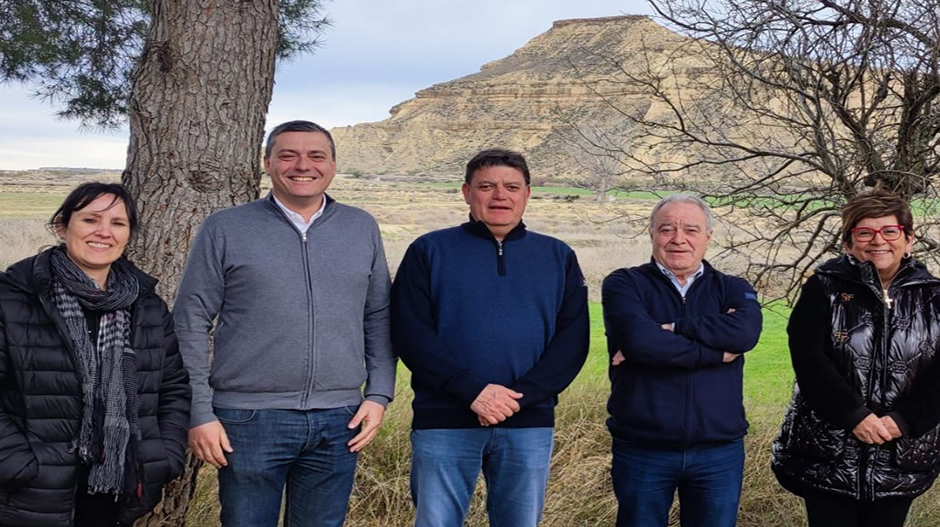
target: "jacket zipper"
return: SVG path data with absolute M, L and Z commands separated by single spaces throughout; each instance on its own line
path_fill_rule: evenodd
M 302 407 L 306 407 L 310 395 L 315 385 L 315 376 L 316 370 L 314 348 L 315 326 L 314 320 L 316 315 L 313 298 L 314 294 L 310 270 L 309 255 L 308 251 L 307 234 L 315 225 L 311 224 L 305 232 L 301 232 L 279 206 L 271 199 L 270 203 L 281 217 L 287 222 L 288 226 L 297 232 L 301 241 L 301 255 L 302 259 L 308 311 L 309 315 L 307 319 L 308 325 L 308 344 L 307 353 L 310 360 L 308 370 L 308 380 L 305 384 L 301 401 Z M 326 211 L 324 206 L 324 216 Z
M 883 366 L 881 374 L 877 379 L 880 385 L 882 396 L 887 382 L 887 365 L 889 317 L 891 312 L 893 302 L 888 293 L 888 288 L 884 287 L 881 277 L 877 276 L 882 294 L 878 295 L 878 289 L 870 286 L 878 299 L 882 301 L 883 305 L 882 328 L 880 352 L 882 356 L 881 362 Z M 869 466 L 877 456 L 880 449 L 879 445 L 871 445 L 863 444 L 860 454 L 859 467 L 860 484 L 859 489 L 860 499 L 873 502 L 875 498 L 874 479 L 874 473 L 869 474 Z M 873 360 L 870 367 L 866 400 L 872 401 L 874 386 L 876 379 L 875 365 L 877 361 Z
M 497 253 L 498 275 L 501 276 L 506 276 L 506 268 L 505 263 L 503 242 L 499 240 L 496 240 L 497 248 Z
M 315 323 L 315 310 L 313 298 L 314 294 L 312 281 L 310 273 L 307 232 L 303 232 L 301 236 L 302 259 L 306 290 L 307 303 L 309 316 L 307 317 L 308 327 L 308 354 L 309 360 L 308 375 L 309 381 L 304 388 L 302 400 L 302 407 L 306 408 L 310 394 L 315 384 L 315 380 L 316 370 L 314 349 Z
M 693 404 L 692 399 L 693 395 L 692 384 L 692 373 L 690 372 L 685 375 L 686 402 L 683 427 L 684 431 L 684 442 L 686 445 L 691 444 L 691 428 L 689 423 Z M 657 268 L 658 274 L 662 280 L 668 284 L 669 290 L 679 297 L 680 303 L 681 317 L 687 316 L 687 302 L 686 297 L 692 290 L 696 283 L 705 278 L 705 273 L 695 279 L 686 291 L 686 295 L 684 295 L 677 289 L 675 284 Z M 671 322 L 675 324 L 675 320 Z

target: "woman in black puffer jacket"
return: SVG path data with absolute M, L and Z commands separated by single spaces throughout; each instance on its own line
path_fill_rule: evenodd
M 122 185 L 90 183 L 75 188 L 52 218 L 52 227 L 64 243 L 11 266 L 0 278 L 0 525 L 7 527 L 100 526 L 129 525 L 159 502 L 164 484 L 183 470 L 190 400 L 190 391 L 167 307 L 154 291 L 155 281 L 121 256 L 138 220 L 133 201 Z
M 846 254 L 823 264 L 804 286 L 788 324 L 790 350 L 796 377 L 793 397 L 780 433 L 773 445 L 772 467 L 782 486 L 804 498 L 810 526 L 902 526 L 913 499 L 930 488 L 940 470 L 937 424 L 940 420 L 940 360 L 935 359 L 940 337 L 940 281 L 909 255 L 914 241 L 912 214 L 906 201 L 895 195 L 876 190 L 851 199 L 842 210 L 842 237 Z

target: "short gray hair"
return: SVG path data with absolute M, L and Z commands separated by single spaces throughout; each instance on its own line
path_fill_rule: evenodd
M 704 212 L 706 219 L 706 232 L 712 232 L 715 224 L 715 216 L 706 202 L 700 198 L 691 194 L 679 193 L 664 197 L 655 205 L 650 214 L 648 230 L 652 234 L 654 227 L 654 217 L 662 208 L 669 204 L 676 203 L 690 203 L 698 206 Z

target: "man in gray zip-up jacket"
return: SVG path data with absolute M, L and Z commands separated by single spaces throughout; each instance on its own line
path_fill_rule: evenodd
M 292 121 L 274 128 L 267 139 L 264 164 L 274 187 L 266 198 L 215 213 L 205 221 L 193 245 L 175 305 L 176 332 L 194 390 L 189 446 L 197 457 L 218 467 L 222 525 L 227 526 L 276 526 L 285 482 L 287 487 L 287 523 L 293 526 L 342 526 L 359 450 L 374 438 L 393 393 L 396 363 L 389 341 L 388 308 L 389 274 L 378 226 L 367 212 L 332 201 L 324 192 L 336 174 L 335 147 L 327 130 L 308 121 Z M 215 320 L 214 356 L 210 357 L 208 334 Z

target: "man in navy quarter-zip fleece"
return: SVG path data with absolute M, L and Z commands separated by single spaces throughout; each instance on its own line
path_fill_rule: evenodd
M 460 226 L 429 233 L 417 239 L 407 250 L 392 287 L 392 336 L 394 349 L 412 373 L 413 411 L 411 490 L 416 507 L 416 527 L 462 527 L 479 472 L 483 470 L 488 487 L 487 508 L 491 526 L 535 527 L 541 515 L 552 449 L 554 410 L 558 395 L 574 379 L 587 357 L 589 331 L 586 286 L 574 252 L 562 241 L 528 231 L 521 220 L 530 192 L 530 174 L 524 158 L 519 153 L 497 149 L 480 151 L 467 165 L 463 194 L 470 209 L 470 221 Z
M 651 212 L 649 228 L 652 244 L 652 262 L 633 268 L 616 270 L 605 279 L 601 293 L 611 362 L 610 371 L 612 390 L 608 405 L 608 426 L 613 438 L 612 480 L 619 505 L 617 527 L 666 527 L 674 493 L 679 489 L 680 517 L 682 527 L 731 527 L 735 525 L 742 482 L 744 459 L 743 438 L 747 430 L 742 399 L 743 354 L 757 344 L 763 320 L 755 291 L 745 280 L 720 273 L 703 260 L 713 230 L 714 218 L 706 203 L 693 196 L 678 194 L 662 199 Z
M 391 350 L 388 301 L 390 279 L 378 226 L 367 212 L 332 201 L 325 193 L 336 172 L 335 147 L 328 131 L 309 121 L 292 121 L 275 127 L 268 136 L 263 163 L 274 187 L 268 197 L 218 212 L 206 218 L 192 247 L 174 309 L 176 331 L 194 392 L 189 445 L 196 457 L 218 467 L 222 526 L 276 527 L 286 484 L 285 524 L 295 527 L 340 527 L 343 523 L 353 482 L 357 453 L 374 438 L 394 391 L 396 360 Z M 210 359 L 208 335 L 215 320 L 214 351 Z

